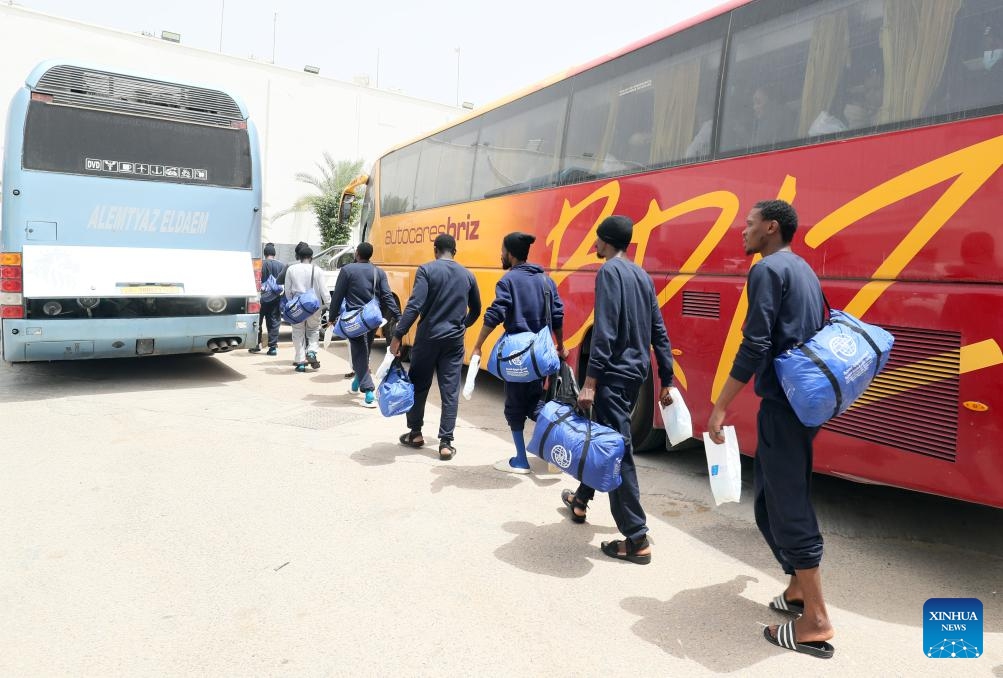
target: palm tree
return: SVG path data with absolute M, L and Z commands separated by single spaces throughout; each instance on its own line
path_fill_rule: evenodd
M 318 192 L 301 196 L 294 202 L 292 206 L 276 213 L 275 218 L 294 212 L 309 209 L 314 209 L 319 201 L 325 198 L 339 200 L 344 187 L 361 173 L 364 160 L 335 160 L 329 152 L 323 151 L 323 163 L 316 163 L 320 173 L 316 175 L 304 172 L 300 172 L 295 175 L 296 180 L 314 187 Z
M 290 207 L 275 214 L 274 219 L 293 212 L 311 209 L 315 215 L 323 246 L 326 247 L 336 243 L 347 243 L 351 237 L 351 229 L 357 209 L 353 213 L 353 219 L 339 225 L 338 220 L 340 199 L 344 188 L 362 172 L 363 160 L 335 160 L 327 150 L 323 154 L 323 163 L 316 163 L 321 174 L 315 175 L 300 171 L 295 175 L 296 180 L 314 187 L 317 192 L 300 196 Z

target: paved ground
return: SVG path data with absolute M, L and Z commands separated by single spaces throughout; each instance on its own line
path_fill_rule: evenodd
M 782 589 L 781 575 L 753 525 L 747 484 L 743 504 L 713 508 L 701 451 L 643 455 L 640 479 L 655 546 L 653 565 L 642 567 L 606 559 L 597 546 L 616 532 L 601 495 L 584 526 L 570 524 L 557 496 L 568 481 L 551 475 L 520 477 L 497 474 L 490 465 L 510 452 L 498 385 L 483 377 L 471 402 L 461 401 L 457 459 L 440 464 L 433 449 L 409 450 L 396 445 L 403 419 L 388 421 L 345 393 L 346 347 L 333 345 L 316 374 L 293 374 L 287 342 L 279 358 L 247 354 L 0 367 L 4 464 L 0 497 L 0 674 L 7 676 L 322 675 L 541 676 L 648 675 L 1003 676 L 1003 512 L 894 490 L 820 478 L 815 490 L 826 539 L 825 581 L 837 630 L 835 659 L 827 662 L 782 652 L 761 640 L 761 625 L 784 620 L 763 604 Z M 930 597 L 979 597 L 985 605 L 985 655 L 975 660 L 929 660 L 922 655 L 922 605 Z

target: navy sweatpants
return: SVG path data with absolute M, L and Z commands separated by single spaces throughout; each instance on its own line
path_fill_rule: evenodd
M 793 575 L 796 569 L 809 569 L 819 566 L 822 557 L 823 541 L 810 497 L 813 453 L 813 440 L 819 429 L 804 426 L 788 405 L 771 400 L 762 400 L 757 420 L 758 441 L 754 463 L 754 509 L 757 526 L 786 574 Z
M 267 328 L 268 348 L 277 348 L 277 345 L 281 323 L 280 308 L 280 299 L 277 298 L 271 301 L 260 301 L 259 320 L 258 347 L 261 343 L 262 332 Z
M 438 437 L 442 440 L 452 441 L 454 436 L 463 361 L 465 351 L 463 337 L 453 339 L 417 341 L 411 350 L 411 359 L 409 375 L 415 391 L 414 405 L 407 414 L 407 425 L 412 430 L 421 430 L 424 422 L 424 413 L 427 397 L 432 383 L 433 371 L 437 378 L 441 403 L 441 413 Z
M 511 431 L 522 431 L 525 427 L 525 422 L 527 418 L 535 421 L 543 404 L 542 399 L 544 391 L 544 379 L 524 383 L 508 382 L 504 383 L 505 396 L 504 415 Z
M 369 363 L 371 347 L 375 336 L 375 330 L 348 340 L 350 348 L 352 367 L 355 377 L 359 381 L 360 389 L 363 393 L 373 391 L 375 387 L 371 372 Z
M 629 387 L 623 387 L 599 383 L 597 387 L 592 410 L 594 420 L 623 434 L 625 445 L 625 452 L 620 470 L 622 479 L 621 486 L 609 493 L 611 512 L 618 529 L 625 536 L 635 541 L 639 540 L 648 532 L 645 513 L 640 502 L 640 494 L 636 469 L 632 454 L 630 417 L 640 390 L 640 384 Z M 576 492 L 579 499 L 587 502 L 594 498 L 595 490 L 582 482 Z

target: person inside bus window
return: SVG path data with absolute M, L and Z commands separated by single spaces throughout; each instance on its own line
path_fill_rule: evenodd
M 849 129 L 859 129 L 874 126 L 877 121 L 877 116 L 883 100 L 883 77 L 877 68 L 871 68 L 862 82 L 848 88 L 846 102 L 843 108 L 843 118 L 846 122 Z
M 776 99 L 772 89 L 764 85 L 756 88 L 751 99 L 752 118 L 748 147 L 757 147 L 769 145 L 790 137 L 791 126 L 791 117 Z
M 1003 57 L 1003 43 L 991 26 L 986 26 L 983 33 L 983 59 L 982 63 L 985 71 L 991 71 Z
M 535 236 L 518 231 L 504 236 L 501 252 L 501 265 L 506 272 L 496 285 L 495 298 L 484 314 L 483 326 L 473 348 L 472 357 L 480 357 L 483 344 L 499 324 L 503 324 L 506 335 L 528 332 L 536 334 L 549 325 L 556 339 L 556 348 L 562 360 L 568 356 L 563 344 L 563 327 L 564 307 L 554 282 L 539 265 L 527 263 L 531 246 L 536 240 Z M 499 461 L 493 467 L 498 470 L 518 474 L 530 474 L 524 435 L 526 419 L 535 421 L 543 403 L 544 378 L 526 383 L 505 382 L 504 416 L 510 428 L 517 456 Z
M 705 103 L 701 103 L 698 107 L 697 112 L 697 118 L 701 125 L 685 151 L 684 158 L 689 159 L 705 157 L 710 155 L 713 130 L 713 111 L 710 106 Z

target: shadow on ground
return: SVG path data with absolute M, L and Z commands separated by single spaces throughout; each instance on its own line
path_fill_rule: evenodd
M 693 660 L 714 673 L 729 673 L 748 668 L 759 662 L 783 651 L 771 646 L 766 642 L 745 642 L 761 633 L 761 624 L 779 623 L 787 619 L 742 596 L 748 582 L 758 581 L 750 576 L 738 576 L 730 581 L 700 588 L 681 591 L 666 601 L 648 597 L 631 597 L 623 600 L 620 605 L 624 610 L 641 618 L 632 625 L 632 631 L 641 639 L 656 646 L 676 658 Z
M 536 525 L 524 521 L 504 523 L 501 528 L 516 536 L 513 540 L 495 550 L 495 556 L 500 560 L 527 572 L 559 578 L 580 578 L 586 576 L 594 566 L 593 560 L 607 559 L 598 548 L 590 543 L 597 535 L 617 535 L 616 528 L 598 526 L 588 523 L 572 526 L 564 511 L 557 522 L 543 525 Z
M 17 363 L 0 367 L 0 402 L 20 402 L 81 395 L 125 393 L 176 388 L 191 388 L 214 387 L 220 384 L 245 380 L 245 376 L 209 354 L 189 354 L 187 355 L 49 362 Z

